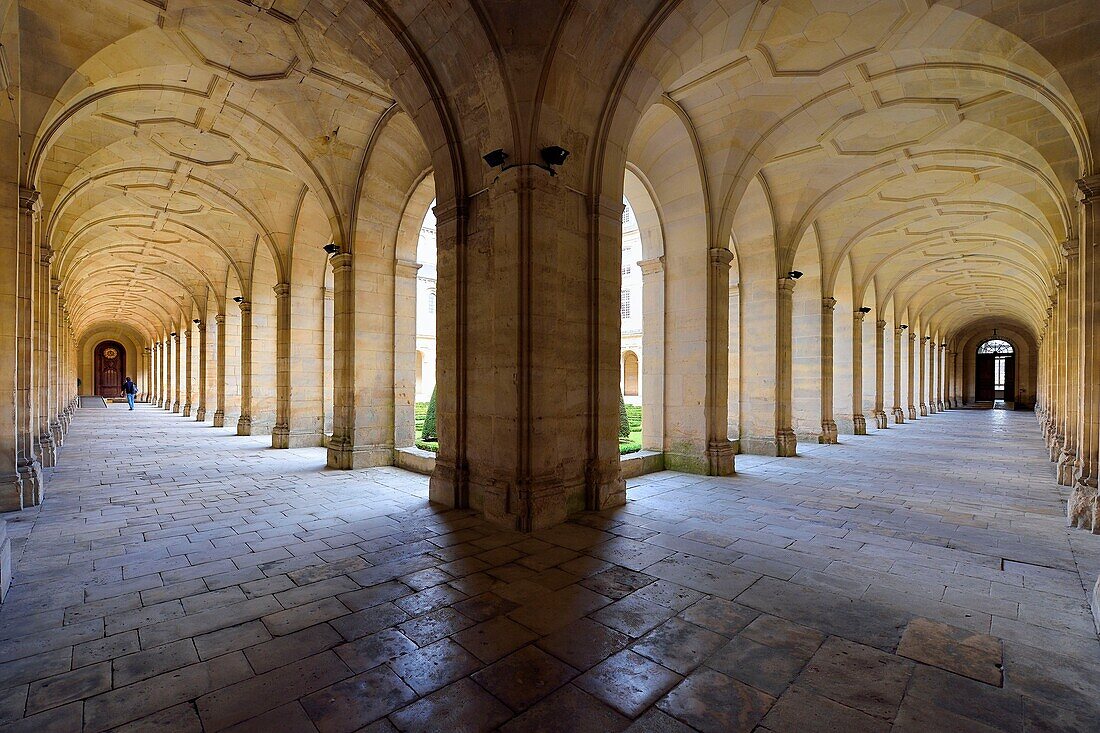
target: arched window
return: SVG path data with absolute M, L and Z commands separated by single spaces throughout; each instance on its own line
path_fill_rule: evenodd
M 639 359 L 635 353 L 631 351 L 625 351 L 623 359 L 624 389 L 624 396 L 637 396 L 639 389 Z
M 1014 356 L 1014 347 L 1006 340 L 993 338 L 984 342 L 978 347 L 977 354 L 994 355 L 994 369 L 993 373 L 995 390 L 1004 390 L 1006 381 L 1006 366 L 1008 357 Z M 1005 399 L 1011 399 L 1007 395 Z
M 428 292 L 428 311 L 431 315 L 436 313 L 436 291 L 433 289 Z

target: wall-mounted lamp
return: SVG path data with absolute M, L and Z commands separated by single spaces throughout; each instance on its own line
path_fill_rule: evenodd
M 193 319 L 193 323 L 197 325 L 201 325 L 201 320 L 197 318 L 195 319 Z
M 900 327 L 900 328 L 904 330 L 909 328 L 907 324 L 901 324 Z
M 947 346 L 946 342 L 942 342 L 944 343 L 941 343 L 941 348 L 946 348 Z
M 170 336 L 174 338 L 178 336 L 177 332 L 172 332 L 171 331 Z
M 507 164 L 510 155 L 503 149 L 495 149 L 483 155 L 483 159 L 490 168 L 498 168 L 502 172 L 517 167 L 528 165 L 545 170 L 552 176 L 558 175 L 554 167 L 563 165 L 571 152 L 559 146 L 548 146 L 540 150 L 541 163 L 521 163 Z
M 871 312 L 872 308 L 865 306 L 858 308 L 858 312 L 864 314 Z
M 803 272 L 799 271 L 790 271 L 787 276 L 787 279 L 796 280 L 800 279 L 803 275 Z
M 323 246 L 324 251 L 330 256 L 338 254 L 341 252 L 339 245 L 331 242 Z
M 243 302 L 244 300 L 243 296 L 235 296 L 233 299 L 234 302 L 238 303 L 238 304 Z

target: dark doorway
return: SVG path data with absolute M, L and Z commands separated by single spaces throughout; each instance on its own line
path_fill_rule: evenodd
M 108 399 L 123 397 L 122 386 L 125 375 L 125 350 L 119 343 L 112 341 L 105 341 L 97 345 L 94 354 L 94 366 L 95 394 Z
M 977 403 L 993 403 L 994 407 L 1014 409 L 1015 391 L 1015 348 L 1008 342 L 997 337 L 983 342 L 977 349 L 975 376 L 975 399 Z

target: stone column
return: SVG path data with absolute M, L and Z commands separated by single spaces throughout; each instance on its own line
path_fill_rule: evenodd
M 778 279 L 776 309 L 777 313 L 776 356 L 777 361 L 776 380 L 776 435 L 777 455 L 781 457 L 789 457 L 797 455 L 797 438 L 792 426 L 793 368 L 793 291 L 797 280 L 787 277 Z
M 334 272 L 333 286 L 333 433 L 328 442 L 327 451 L 327 465 L 332 468 L 351 469 L 354 463 L 355 394 L 354 384 L 355 344 L 355 292 L 352 253 L 339 252 L 330 257 L 330 264 Z
M 23 509 L 23 484 L 20 469 L 21 450 L 20 413 L 21 398 L 19 380 L 18 315 L 20 307 L 20 230 L 22 214 L 22 196 L 15 180 L 0 181 L 0 195 L 3 199 L 0 209 L 0 257 L 7 265 L 0 268 L 0 311 L 6 315 L 0 318 L 0 394 L 5 396 L 0 401 L 0 511 L 17 511 Z M 0 123 L 0 136 L 12 162 L 2 169 L 7 178 L 14 179 L 18 171 L 18 148 L 17 131 L 13 123 Z
M 729 307 L 730 268 L 734 254 L 727 248 L 711 248 L 709 254 L 707 320 L 707 447 L 708 476 L 728 476 L 734 473 L 735 461 L 732 443 L 728 440 Z
M 237 426 L 237 435 L 251 435 L 252 427 L 251 407 L 252 387 L 252 319 L 251 302 L 242 299 L 239 304 L 241 315 L 240 381 L 241 395 L 240 394 L 241 412 Z
M 157 404 L 157 407 L 164 408 L 165 404 L 170 404 L 170 399 L 168 395 L 169 376 L 167 372 L 168 360 L 168 347 L 165 339 L 162 337 L 158 340 L 159 354 L 159 371 L 158 388 L 159 392 Z
M 184 388 L 184 400 L 181 413 L 183 417 L 190 417 L 192 409 L 193 383 L 194 377 L 192 365 L 193 353 L 193 342 L 194 334 L 193 323 L 184 321 L 183 334 L 186 341 L 183 357 L 184 365 L 184 376 L 183 380 Z
M 226 334 L 225 313 L 219 313 L 215 316 L 217 347 L 216 372 L 216 402 L 213 423 L 213 427 L 224 427 L 225 421 L 226 377 L 226 359 L 225 355 L 226 341 Z
M 918 337 L 916 333 L 910 333 L 909 338 L 909 347 L 907 376 L 908 380 L 907 394 L 908 402 L 908 416 L 910 420 L 917 420 L 917 412 L 915 402 L 915 389 L 917 378 L 917 364 L 916 357 L 917 348 L 916 344 Z
M 19 255 L 16 265 L 18 276 L 18 305 L 15 316 L 17 330 L 16 351 L 17 364 L 16 369 L 17 382 L 16 407 L 18 417 L 17 428 L 19 448 L 18 469 L 24 506 L 34 506 L 40 502 L 42 487 L 41 465 L 36 455 L 35 447 L 37 414 L 33 390 L 33 376 L 35 367 L 33 349 L 33 305 L 34 271 L 38 265 L 34 244 L 34 224 L 39 195 L 36 190 L 20 188 L 19 245 Z
M 919 395 L 919 409 L 921 417 L 929 415 L 927 401 L 927 344 L 930 337 L 924 335 L 921 339 L 922 343 L 918 345 L 919 373 L 918 391 Z
M 1062 414 L 1062 370 L 1064 359 L 1064 346 L 1062 326 L 1062 307 L 1063 283 L 1060 275 L 1055 277 L 1055 291 L 1051 298 L 1052 313 L 1051 328 L 1051 382 L 1050 386 L 1051 398 L 1047 421 L 1044 430 L 1052 462 L 1061 454 L 1062 437 L 1059 433 Z
M 145 403 L 151 401 L 151 393 L 154 383 L 155 366 L 154 361 L 154 354 L 153 349 L 149 346 L 145 346 L 143 350 L 145 357 L 145 361 L 140 388 L 141 395 Z
M 945 342 L 939 345 L 936 349 L 937 368 L 936 391 L 936 408 L 938 412 L 942 412 L 946 409 L 944 401 L 944 388 L 946 369 L 946 360 L 945 358 L 946 344 Z
M 1077 467 L 1078 418 L 1081 390 L 1081 342 L 1082 334 L 1080 322 L 1084 308 L 1081 303 L 1081 285 L 1080 248 L 1076 239 L 1067 239 L 1062 245 L 1062 251 L 1066 258 L 1066 346 L 1064 350 L 1066 365 L 1066 402 L 1062 417 L 1062 451 L 1058 456 L 1058 483 L 1067 486 L 1073 486 Z
M 876 366 L 874 418 L 877 429 L 886 429 L 888 425 L 888 419 L 884 409 L 885 403 L 885 333 L 887 324 L 885 320 L 880 319 L 875 322 L 876 330 Z
M 395 264 L 395 443 L 397 448 L 415 446 L 415 412 L 417 359 L 416 338 L 416 306 L 418 270 L 423 266 L 415 261 L 398 260 Z
M 64 409 L 63 398 L 63 383 L 62 378 L 63 366 L 61 318 L 61 308 L 62 298 L 60 294 L 61 282 L 57 279 L 51 279 L 51 290 L 50 307 L 51 311 L 50 334 L 50 377 L 51 393 L 49 406 L 50 412 L 50 430 L 56 450 L 60 448 L 63 444 L 65 433 L 61 418 Z
M 50 408 L 53 396 L 50 381 L 50 363 L 52 355 L 50 348 L 51 308 L 51 283 L 50 268 L 53 257 L 53 251 L 48 244 L 42 243 L 39 249 L 39 267 L 36 273 L 35 305 L 36 321 L 35 325 L 36 347 L 36 372 L 34 376 L 37 382 L 36 396 L 38 407 L 37 421 L 41 463 L 45 467 L 52 467 L 56 465 L 56 447 L 50 426 L 52 416 Z
M 665 380 L 665 256 L 639 261 L 642 277 L 643 319 L 642 352 L 643 356 L 641 367 L 643 416 L 642 431 L 642 448 L 662 451 L 665 447 L 664 405 Z
M 1093 175 L 1078 181 L 1083 207 L 1083 226 L 1079 252 L 1081 321 L 1080 326 L 1080 364 L 1082 369 L 1077 431 L 1078 437 L 1075 483 L 1067 505 L 1068 523 L 1100 534 L 1100 498 L 1098 494 L 1098 450 L 1100 446 L 1100 346 L 1096 337 L 1100 330 L 1100 175 Z M 1100 601 L 1093 596 L 1094 617 L 1100 621 Z
M 159 405 L 162 393 L 161 385 L 162 377 L 161 350 L 159 341 L 153 341 L 150 346 L 151 354 L 152 379 L 150 383 L 150 404 L 155 407 Z
M 927 336 L 925 339 L 928 352 L 927 357 L 927 362 L 926 397 L 922 394 L 922 399 L 927 399 L 928 409 L 929 414 L 934 414 L 937 412 L 936 401 L 936 391 L 935 387 L 937 379 L 937 345 L 933 336 Z
M 196 325 L 199 339 L 198 350 L 198 399 L 195 414 L 196 421 L 204 422 L 206 418 L 207 406 L 207 377 L 208 345 L 207 324 L 206 320 L 201 320 Z
M 863 348 L 862 331 L 865 314 L 857 310 L 854 314 L 852 336 L 852 387 L 853 401 L 852 405 L 853 431 L 854 435 L 867 435 L 866 417 L 863 411 Z
M 171 334 L 174 363 L 173 376 L 173 385 L 174 389 L 172 407 L 171 411 L 177 413 L 181 412 L 181 386 L 183 374 L 181 366 L 181 348 L 180 346 L 181 336 L 178 331 Z
M 292 401 L 291 361 L 291 339 L 292 335 L 291 312 L 291 287 L 289 283 L 279 283 L 274 286 L 276 301 L 276 412 L 275 423 L 272 430 L 272 448 L 285 449 L 290 447 L 290 428 Z
M 834 388 L 834 314 L 836 299 L 832 297 L 823 297 L 822 302 L 820 335 L 821 349 L 820 377 L 821 387 L 821 416 L 822 427 L 821 442 L 827 444 L 838 444 L 838 428 L 834 418 L 833 410 Z
M 892 413 L 895 424 L 903 424 L 905 420 L 902 398 L 902 344 L 905 339 L 905 329 L 899 326 L 894 329 L 893 348 L 894 352 L 893 367 L 893 398 Z

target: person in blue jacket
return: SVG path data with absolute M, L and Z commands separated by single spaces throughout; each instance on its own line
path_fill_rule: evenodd
M 131 378 L 127 377 L 123 385 L 123 390 L 126 396 L 129 406 L 129 410 L 134 411 L 135 399 L 138 390 L 137 385 L 133 382 Z

